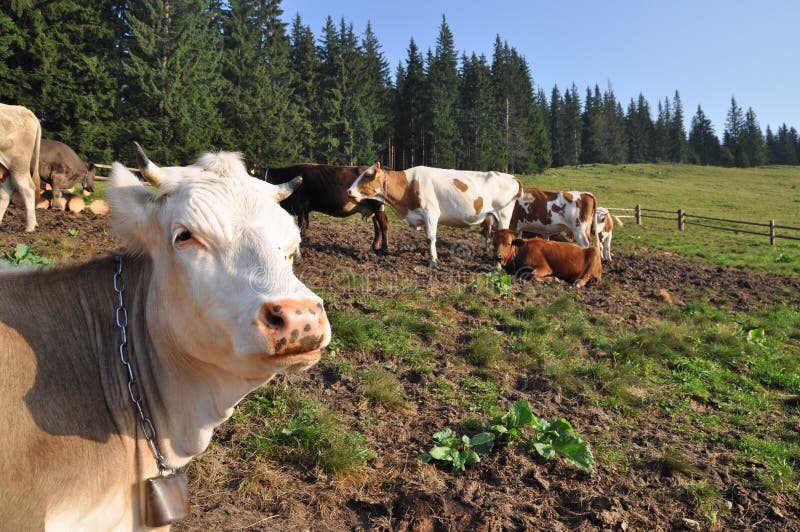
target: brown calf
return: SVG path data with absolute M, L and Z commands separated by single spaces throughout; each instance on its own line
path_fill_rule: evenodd
M 530 271 L 537 280 L 552 276 L 582 287 L 592 280 L 601 281 L 602 269 L 599 252 L 595 247 L 583 248 L 577 244 L 549 241 L 538 238 L 520 239 L 510 230 L 500 230 L 495 232 L 492 239 L 494 254 L 504 268 L 511 273 L 519 275 Z

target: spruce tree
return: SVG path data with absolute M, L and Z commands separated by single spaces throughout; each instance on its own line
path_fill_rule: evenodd
M 443 15 L 437 39 L 435 52 L 428 61 L 427 80 L 429 95 L 429 109 L 430 125 L 428 146 L 430 147 L 430 164 L 437 167 L 454 168 L 460 155 L 460 134 L 458 126 L 458 99 L 460 82 L 457 69 L 457 57 L 454 47 L 453 35 Z
M 390 80 L 388 63 L 384 56 L 378 39 L 372 30 L 372 26 L 368 22 L 362 42 L 364 69 L 363 93 L 361 103 L 368 119 L 368 130 L 363 133 L 371 138 L 366 138 L 365 145 L 357 147 L 357 162 L 371 164 L 373 159 L 388 162 L 390 156 L 389 147 L 393 129 L 392 114 L 392 89 Z
M 737 103 L 733 96 L 731 99 L 731 106 L 728 111 L 723 136 L 723 154 L 722 152 L 723 164 L 731 166 L 749 166 L 749 162 L 745 165 L 742 143 L 745 125 L 743 112 L 741 108 Z
M 212 22 L 218 14 L 211 11 L 208 0 L 142 0 L 131 5 L 124 15 L 129 25 L 125 44 L 127 56 L 124 62 L 123 113 L 130 134 L 144 146 L 153 160 L 166 164 L 184 164 L 195 159 L 198 153 L 220 145 L 222 120 L 218 111 L 223 87 L 221 73 L 222 35 Z
M 478 57 L 473 53 L 470 58 L 462 56 L 462 74 L 463 78 L 461 96 L 460 126 L 463 150 L 460 161 L 460 167 L 478 170 L 489 170 L 502 168 L 506 157 L 500 108 L 498 108 L 491 79 L 491 72 L 485 56 Z
M 667 127 L 667 159 L 678 164 L 686 161 L 686 135 L 683 116 L 683 109 L 679 93 L 676 89 L 674 95 L 671 120 Z
M 689 162 L 701 165 L 710 165 L 719 164 L 721 156 L 720 151 L 720 144 L 711 122 L 704 113 L 700 105 L 698 105 L 697 110 L 692 120 L 688 143 L 689 143 Z
M 588 164 L 601 162 L 601 132 L 602 96 L 598 85 L 595 85 L 593 92 L 588 86 L 586 92 L 586 96 L 582 118 L 582 148 L 581 163 Z
M 289 65 L 292 73 L 291 77 L 292 101 L 299 116 L 297 136 L 299 160 L 308 161 L 314 161 L 318 159 L 315 151 L 320 142 L 317 136 L 318 132 L 314 125 L 318 123 L 321 115 L 320 104 L 318 93 L 319 88 L 318 79 L 320 68 L 315 45 L 313 33 L 310 27 L 303 24 L 301 17 L 298 13 L 292 23 L 290 34 L 290 44 Z
M 562 138 L 562 161 L 564 165 L 578 165 L 580 161 L 582 134 L 581 107 L 580 98 L 576 87 L 573 82 L 571 88 L 564 92 L 564 104 L 562 108 L 562 117 L 561 122 L 563 131 Z
M 752 108 L 748 108 L 748 110 L 745 114 L 745 121 L 741 139 L 743 156 L 742 159 L 742 166 L 746 167 L 753 166 L 759 166 L 766 163 L 766 152 L 764 140 L 760 127 L 757 121 L 756 115 Z
M 397 91 L 397 126 L 396 130 L 398 151 L 396 166 L 406 168 L 423 164 L 425 109 L 425 76 L 422 56 L 413 38 L 411 38 L 405 67 L 398 68 Z
M 549 125 L 548 130 L 550 139 L 552 159 L 552 166 L 559 167 L 564 165 L 564 161 L 563 152 L 565 148 L 564 143 L 564 129 L 562 122 L 564 115 L 563 109 L 564 103 L 558 86 L 555 84 L 551 92 L 549 113 L 547 114 Z
M 300 133 L 303 129 L 302 117 L 291 96 L 289 58 L 289 40 L 285 33 L 285 27 L 279 18 L 282 13 L 278 0 L 230 0 L 228 12 L 223 24 L 225 39 L 225 51 L 223 55 L 223 77 L 228 83 L 225 89 L 225 96 L 220 103 L 223 121 L 221 144 L 226 148 L 244 153 L 249 164 L 268 167 L 295 162 L 299 155 Z

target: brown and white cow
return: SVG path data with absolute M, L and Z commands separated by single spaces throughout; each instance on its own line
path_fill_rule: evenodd
M 290 215 L 277 204 L 274 186 L 256 179 L 225 178 L 198 165 L 165 170 L 146 163 L 143 174 L 158 186 L 152 192 L 119 162 L 112 166 L 109 199 L 112 206 L 112 227 L 127 248 L 121 256 L 121 279 L 114 278 L 118 265 L 113 256 L 59 269 L 0 272 L 0 487 L 0 528 L 7 530 L 146 530 L 152 527 L 144 521 L 145 481 L 160 472 L 130 398 L 128 372 L 119 359 L 122 352 L 130 362 L 166 469 L 180 468 L 208 447 L 214 428 L 227 419 L 242 397 L 277 374 L 304 370 L 315 364 L 332 336 L 322 302 L 292 272 L 290 256 L 301 240 L 298 229 Z M 127 344 L 122 347 L 119 322 L 127 322 Z M 119 310 L 117 289 L 121 287 L 125 312 Z
M 35 205 L 40 185 L 39 165 L 41 134 L 41 126 L 34 113 L 25 107 L 0 104 L 0 226 L 15 189 L 22 197 L 26 213 L 26 232 L 33 232 L 36 227 Z
M 39 167 L 39 173 L 42 181 L 51 185 L 52 189 L 53 205 L 58 208 L 62 198 L 61 189 L 68 189 L 80 182 L 85 190 L 92 193 L 94 189 L 95 168 L 94 164 L 85 162 L 66 144 L 54 140 L 42 139 L 41 144 Z
M 552 191 L 539 189 L 535 187 L 525 187 L 521 196 L 517 199 L 510 224 L 510 229 L 518 234 L 525 232 L 534 233 L 548 238 L 552 235 L 567 231 L 572 235 L 576 243 L 584 247 L 591 246 L 591 237 L 595 223 L 596 203 L 595 197 L 591 193 L 572 191 Z M 599 250 L 599 245 L 596 240 L 595 245 Z
M 346 217 L 359 212 L 366 218 L 372 218 L 374 231 L 372 250 L 378 252 L 387 252 L 388 246 L 389 220 L 382 202 L 374 200 L 353 201 L 348 194 L 348 189 L 363 171 L 367 170 L 367 166 L 341 166 L 308 163 L 268 169 L 265 178 L 268 183 L 282 184 L 299 175 L 303 177 L 303 184 L 289 197 L 281 202 L 282 207 L 295 216 L 302 235 L 309 228 L 309 212 L 315 211 L 338 217 Z
M 611 245 L 614 223 L 623 228 L 623 224 L 620 218 L 611 214 L 607 208 L 598 206 L 597 209 L 596 219 L 597 234 L 600 246 L 602 259 L 608 261 L 612 261 Z
M 602 275 L 602 269 L 599 251 L 594 247 L 583 248 L 577 244 L 551 241 L 538 238 L 520 239 L 511 230 L 500 230 L 493 233 L 492 240 L 494 253 L 501 266 L 511 273 L 518 276 L 533 275 L 536 280 L 554 277 L 574 284 L 579 287 L 585 286 L 590 281 L 600 282 Z
M 456 227 L 465 227 L 480 224 L 490 215 L 499 221 L 499 228 L 508 228 L 514 208 L 515 200 L 521 193 L 522 185 L 513 175 L 496 172 L 483 172 L 443 169 L 420 166 L 401 171 L 385 170 L 377 163 L 365 170 L 347 191 L 354 200 L 375 199 L 389 204 L 399 217 L 403 218 L 411 227 L 424 227 L 429 244 L 431 266 L 437 263 L 436 243 L 437 227 L 439 223 Z

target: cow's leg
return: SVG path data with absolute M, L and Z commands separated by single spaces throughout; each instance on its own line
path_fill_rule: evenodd
M 26 215 L 26 232 L 31 232 L 35 231 L 37 225 L 35 211 L 36 192 L 34 186 L 30 173 L 26 171 L 17 176 L 15 185 L 21 196 L 25 207 Z
M 0 227 L 3 219 L 9 203 L 11 199 L 12 191 L 11 179 L 6 179 L 1 181 L 0 182 Z
M 429 245 L 430 259 L 430 267 L 436 267 L 438 260 L 436 249 L 436 243 L 437 227 L 439 215 L 438 213 L 432 213 L 428 212 L 425 216 L 425 229 L 427 240 Z
M 381 208 L 373 217 L 373 222 L 375 230 L 375 238 L 373 242 L 373 250 L 383 253 L 388 253 L 388 240 L 389 222 L 388 217 L 385 211 L 385 207 L 381 206 Z M 381 245 L 378 251 L 377 244 L 378 237 L 380 237 Z

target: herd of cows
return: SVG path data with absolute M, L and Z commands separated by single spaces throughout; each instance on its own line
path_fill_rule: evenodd
M 214 428 L 226 420 L 242 397 L 280 373 L 303 371 L 315 364 L 332 337 L 322 300 L 294 275 L 293 264 L 311 210 L 344 217 L 357 212 L 374 218 L 374 250 L 387 251 L 389 224 L 384 203 L 412 226 L 424 229 L 430 245 L 430 263 L 435 265 L 437 225 L 466 226 L 483 224 L 492 238 L 495 259 L 509 270 L 529 269 L 537 277 L 555 275 L 581 286 L 601 276 L 599 242 L 610 242 L 611 216 L 598 219 L 595 198 L 589 193 L 544 191 L 526 188 L 512 175 L 496 172 L 469 172 L 420 167 L 398 172 L 380 167 L 305 165 L 267 170 L 265 180 L 252 178 L 238 153 L 206 153 L 189 166 L 159 167 L 136 144 L 137 164 L 149 187 L 121 163 L 113 163 L 108 192 L 112 229 L 125 246 L 122 255 L 54 269 L 0 269 L 0 485 L 0 524 L 10 530 L 144 530 L 168 525 L 188 512 L 185 477 L 175 472 L 208 447 Z M 28 230 L 35 230 L 34 202 L 42 153 L 38 120 L 27 109 L 0 105 L 0 221 L 14 189 L 24 198 Z M 547 235 L 567 230 L 576 244 L 518 237 L 524 231 Z M 81 161 L 78 173 L 85 186 L 91 186 L 91 168 Z M 53 188 L 67 184 L 53 177 Z

